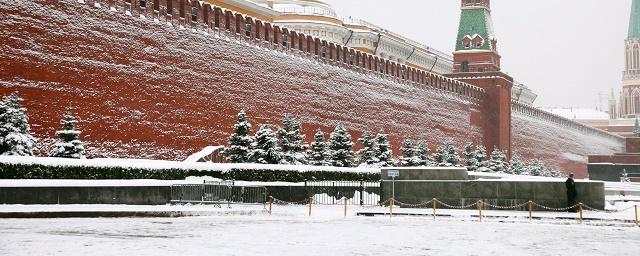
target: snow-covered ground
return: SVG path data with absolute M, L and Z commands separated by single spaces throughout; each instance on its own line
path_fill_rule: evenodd
M 244 206 L 253 208 L 262 214 L 252 215 L 241 214 L 174 218 L 10 219 L 0 219 L 2 234 L 0 241 L 0 255 L 217 255 L 636 255 L 640 247 L 636 240 L 639 236 L 640 229 L 631 225 L 588 225 L 596 223 L 579 224 L 574 220 L 555 221 L 535 220 L 531 223 L 525 219 L 508 220 L 497 218 L 488 218 L 481 223 L 471 216 L 475 211 L 439 211 L 439 214 L 452 213 L 452 217 L 440 217 L 435 221 L 430 217 L 365 217 L 355 216 L 356 212 L 389 210 L 385 208 L 350 208 L 348 215 L 345 219 L 340 206 L 320 206 L 312 208 L 312 217 L 308 217 L 308 208 L 304 206 L 274 206 L 271 217 L 266 213 L 263 206 Z M 204 206 L 157 206 L 160 208 L 193 209 L 214 208 Z M 411 211 L 431 212 L 424 209 Z M 218 208 L 210 211 L 227 211 Z M 65 206 L 83 208 L 88 206 Z

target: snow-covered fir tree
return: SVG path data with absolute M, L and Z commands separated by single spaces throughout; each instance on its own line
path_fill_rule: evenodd
M 50 153 L 50 157 L 70 158 L 74 158 L 78 159 L 83 158 L 84 148 L 83 144 L 79 137 L 80 137 L 81 132 L 76 129 L 76 125 L 77 121 L 73 115 L 71 108 L 70 107 L 63 116 L 61 123 L 63 127 L 63 130 L 57 131 L 56 134 L 59 138 L 59 142 L 55 143 L 53 148 Z
M 402 155 L 400 159 L 399 160 L 399 165 L 407 167 L 418 166 L 420 165 L 420 160 L 417 156 L 416 153 L 416 149 L 413 145 L 413 141 L 409 138 L 406 138 L 403 142 L 403 143 L 400 149 L 402 153 Z
M 564 176 L 563 172 L 557 169 L 547 169 L 547 171 L 544 176 L 549 177 L 560 178 Z
M 488 165 L 487 154 L 486 148 L 482 145 L 477 145 L 476 148 L 475 152 L 475 156 L 477 164 L 477 169 L 480 171 L 488 171 L 488 169 L 486 169 Z
M 544 176 L 546 169 L 543 162 L 538 159 L 531 159 L 524 169 L 525 170 L 523 174 L 525 175 L 536 176 Z
M 460 157 L 458 154 L 457 150 L 451 141 L 448 141 L 443 145 L 439 147 L 437 151 L 434 155 L 434 159 L 438 164 L 440 166 L 459 166 L 460 162 Z
M 330 158 L 332 166 L 341 167 L 350 167 L 354 166 L 354 160 L 353 143 L 351 139 L 351 136 L 346 129 L 342 125 L 338 125 L 335 129 L 331 134 L 328 143 L 329 151 L 331 156 Z
M 393 159 L 392 150 L 388 140 L 387 134 L 385 134 L 384 130 L 380 130 L 376 136 L 375 141 L 375 154 L 378 161 L 378 165 L 382 167 L 386 167 L 393 166 Z
M 506 154 L 503 151 L 496 147 L 494 147 L 494 149 L 492 153 L 491 154 L 489 162 L 489 167 L 488 167 L 492 172 L 497 173 L 506 173 L 508 169 L 508 162 Z
M 623 169 L 623 173 L 622 171 L 620 178 L 620 182 L 622 182 L 626 183 L 631 182 L 630 177 L 629 179 L 628 174 L 626 170 L 627 169 Z
M 319 166 L 328 166 L 331 164 L 328 160 L 330 156 L 324 138 L 324 133 L 318 129 L 314 137 L 314 142 L 311 143 L 311 146 L 307 153 L 307 160 L 310 165 Z
M 358 162 L 362 165 L 374 165 L 379 162 L 376 156 L 376 147 L 374 139 L 372 136 L 370 130 L 363 133 L 362 137 L 357 140 L 362 145 L 362 149 L 358 151 L 357 156 L 358 154 Z
M 262 164 L 277 164 L 281 163 L 282 159 L 282 154 L 281 150 L 278 146 L 278 141 L 276 133 L 267 125 L 262 125 L 256 133 L 254 137 L 255 141 L 251 144 L 251 148 L 249 154 L 249 158 L 250 162 Z
M 234 133 L 230 136 L 228 146 L 224 153 L 228 162 L 233 163 L 244 163 L 249 162 L 249 153 L 251 145 L 253 142 L 253 138 L 250 134 L 252 126 L 247 119 L 245 111 L 240 111 L 237 116 L 237 122 L 234 126 Z
M 288 164 L 299 165 L 306 164 L 306 158 L 304 152 L 307 147 L 304 143 L 305 136 L 301 134 L 301 122 L 298 120 L 292 118 L 286 113 L 282 120 L 283 128 L 278 130 L 278 134 L 280 138 L 280 147 L 282 148 L 283 156 L 283 164 Z
M 23 108 L 21 104 L 23 100 L 17 92 L 7 96 L 5 96 L 0 103 L 0 155 L 32 156 L 34 148 L 37 140 L 32 136 L 26 113 L 26 108 Z
M 474 145 L 471 143 L 467 143 L 464 147 L 464 151 L 463 153 L 465 157 L 465 165 L 469 171 L 476 171 L 478 168 L 478 161 L 476 158 L 475 152 L 472 147 Z
M 524 172 L 525 165 L 519 156 L 520 155 L 514 154 L 509 164 L 509 167 L 507 171 L 508 174 L 520 175 L 521 174 Z
M 635 123 L 633 131 L 633 137 L 640 137 L 640 122 L 638 118 L 636 117 Z
M 419 166 L 428 166 L 432 165 L 432 160 L 429 156 L 429 150 L 427 142 L 423 140 L 419 140 L 416 145 L 416 149 L 415 154 L 419 161 Z

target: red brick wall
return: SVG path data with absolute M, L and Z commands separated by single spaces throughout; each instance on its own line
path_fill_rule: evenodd
M 341 65 L 325 64 L 299 53 L 263 48 L 224 34 L 217 38 L 212 29 L 207 36 L 179 26 L 192 26 L 188 22 L 174 18 L 170 27 L 161 15 L 155 23 L 150 12 L 144 20 L 134 10 L 131 16 L 125 15 L 123 6 L 119 6 L 117 14 L 110 12 L 104 1 L 102 8 L 94 8 L 90 1 L 83 5 L 73 1 L 34 1 L 3 2 L 0 6 L 0 15 L 7 18 L 0 20 L 0 95 L 19 90 L 25 100 L 34 133 L 40 140 L 41 154 L 45 154 L 54 139 L 61 115 L 69 102 L 73 101 L 90 157 L 130 157 L 180 160 L 206 146 L 225 144 L 237 112 L 245 108 L 255 127 L 260 123 L 278 124 L 282 114 L 289 113 L 302 119 L 304 131 L 309 142 L 318 127 L 329 133 L 338 122 L 344 124 L 352 131 L 354 141 L 364 130 L 385 128 L 396 148 L 404 135 L 428 140 L 432 149 L 451 137 L 459 148 L 467 141 L 481 142 L 483 129 L 478 124 L 480 112 L 473 98 L 463 95 L 481 95 L 462 83 L 434 75 L 420 76 L 426 84 L 415 84 L 378 74 Z
M 612 154 L 623 150 L 623 138 L 607 134 L 603 132 L 537 109 L 519 104 L 513 104 L 512 127 L 513 136 L 512 147 L 513 153 L 527 159 L 537 158 L 543 159 L 548 166 L 575 173 L 578 178 L 584 178 L 588 177 L 587 171 L 588 155 L 603 154 Z

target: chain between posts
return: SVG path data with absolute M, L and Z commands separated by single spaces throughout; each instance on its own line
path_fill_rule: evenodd
M 549 207 L 542 205 L 539 204 L 535 202 L 532 202 L 532 204 L 538 207 L 546 210 L 555 211 L 566 211 L 574 208 L 579 207 L 580 203 L 574 205 L 569 207 L 559 208 L 555 208 Z
M 426 202 L 418 203 L 419 204 L 414 204 L 404 203 L 394 199 L 391 200 L 395 201 L 393 202 L 400 206 L 414 207 L 427 206 L 431 206 L 433 199 Z
M 512 206 L 501 206 L 495 205 L 485 202 L 483 202 L 483 205 L 488 206 L 492 208 L 501 209 L 505 210 L 506 209 L 515 209 L 523 207 L 529 204 L 529 202 L 526 202 L 518 205 Z
M 454 209 L 465 209 L 473 207 L 478 205 L 478 201 L 472 204 L 460 206 L 455 206 L 447 204 L 437 199 L 435 199 L 436 202 L 446 207 Z

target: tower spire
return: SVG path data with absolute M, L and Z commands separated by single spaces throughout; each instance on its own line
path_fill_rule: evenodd
M 632 5 L 629 23 L 628 38 L 629 39 L 640 39 L 640 0 L 633 0 Z
M 481 72 L 487 72 L 500 71 L 500 56 L 497 52 L 497 40 L 494 33 L 492 19 L 491 15 L 490 0 L 461 0 L 461 13 L 459 26 L 454 55 L 454 73 Z

